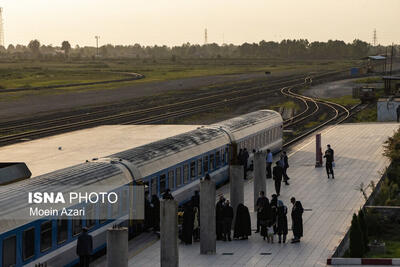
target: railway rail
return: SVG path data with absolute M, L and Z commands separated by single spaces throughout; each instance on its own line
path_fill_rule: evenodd
M 223 105 L 256 99 L 274 92 L 280 91 L 284 94 L 297 98 L 305 103 L 306 107 L 304 112 L 295 116 L 286 122 L 286 126 L 294 124 L 304 120 L 312 115 L 308 114 L 309 104 L 311 103 L 318 108 L 316 102 L 306 97 L 299 95 L 295 95 L 289 89 L 294 87 L 304 85 L 305 81 L 304 75 L 300 75 L 288 80 L 280 80 L 273 82 L 267 86 L 258 85 L 249 87 L 241 86 L 231 91 L 220 91 L 216 93 L 209 93 L 203 96 L 189 100 L 185 100 L 169 104 L 142 109 L 123 111 L 117 109 L 116 114 L 109 110 L 99 110 L 94 112 L 82 114 L 78 114 L 42 121 L 35 121 L 7 123 L 0 124 L 0 146 L 33 139 L 58 133 L 62 133 L 74 130 L 112 123 L 127 124 L 139 124 L 152 123 L 185 116 Z M 313 77 L 314 80 L 341 72 L 337 71 L 336 72 L 322 73 Z M 283 90 L 288 87 L 287 92 Z

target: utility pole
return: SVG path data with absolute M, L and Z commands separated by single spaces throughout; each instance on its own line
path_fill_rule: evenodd
M 392 74 L 392 68 L 393 58 L 394 48 L 394 44 L 392 43 L 391 55 L 390 70 L 390 77 Z
M 387 47 L 386 45 L 385 54 L 385 60 L 384 71 L 384 75 L 386 75 L 387 71 Z
M 95 37 L 96 41 L 96 52 L 97 58 L 99 55 L 98 40 L 101 39 L 99 38 L 101 37 L 96 35 Z
M 204 44 L 207 44 L 208 43 L 208 39 L 207 28 L 205 28 L 204 40 Z

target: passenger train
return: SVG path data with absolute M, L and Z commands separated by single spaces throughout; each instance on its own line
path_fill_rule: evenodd
M 269 148 L 275 153 L 282 148 L 282 132 L 283 122 L 279 113 L 271 110 L 262 110 L 207 126 L 200 127 L 192 131 L 114 154 L 106 157 L 0 187 L 0 251 L 1 267 L 28 266 L 46 262 L 50 266 L 73 266 L 79 261 L 75 253 L 77 239 L 83 227 L 87 227 L 93 238 L 93 249 L 95 253 L 106 247 L 106 229 L 117 223 L 126 222 L 131 218 L 130 207 L 132 200 L 127 184 L 142 183 L 150 193 L 160 196 L 169 188 L 177 201 L 182 203 L 188 200 L 198 188 L 200 179 L 208 173 L 218 185 L 229 179 L 228 159 L 232 143 L 236 143 L 238 148 L 247 148 L 252 158 L 252 150 L 265 150 Z M 77 219 L 46 217 L 29 220 L 21 220 L 21 211 L 27 207 L 27 192 L 43 192 L 48 188 L 59 191 L 89 190 L 97 187 L 105 186 L 119 195 L 118 205 L 108 205 L 84 204 L 87 211 L 97 219 L 89 219 L 84 216 Z

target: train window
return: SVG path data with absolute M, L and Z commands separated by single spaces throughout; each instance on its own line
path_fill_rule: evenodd
M 225 149 L 225 164 L 229 163 L 228 162 L 229 154 L 229 150 L 227 146 Z
M 177 169 L 176 167 L 176 187 L 177 187 L 181 186 L 182 182 L 181 169 L 179 166 Z
M 195 161 L 192 161 L 190 164 L 190 176 L 193 181 L 196 177 L 195 165 L 196 165 Z
M 52 221 L 49 221 L 42 223 L 40 227 L 40 251 L 42 252 L 46 251 L 52 247 Z
M 32 228 L 28 229 L 23 232 L 22 242 L 23 246 L 23 260 L 25 261 L 34 256 L 35 252 L 35 230 L 32 226 Z
M 158 186 L 157 177 L 153 177 L 152 179 L 151 188 L 151 194 L 154 195 L 158 195 Z
M 75 236 L 81 233 L 82 231 L 82 219 L 79 217 L 74 217 L 72 220 L 72 235 Z
M 93 227 L 95 224 L 96 223 L 95 218 L 95 210 L 94 205 L 90 204 L 89 203 L 86 207 L 86 227 L 89 228 Z
M 267 145 L 268 143 L 268 132 L 267 130 L 264 134 L 264 144 Z
M 203 159 L 203 171 L 205 175 L 208 171 L 208 156 L 204 156 Z
M 101 203 L 99 205 L 99 222 L 100 224 L 105 222 L 107 220 L 108 216 L 108 208 L 107 204 Z
M 164 193 L 166 190 L 166 174 L 162 174 L 161 176 L 160 174 L 160 195 Z
M 220 154 L 221 160 L 220 158 L 221 164 L 223 166 L 225 161 L 225 157 L 224 150 L 222 149 L 220 149 Z
M 122 213 L 125 214 L 128 212 L 129 193 L 128 189 L 123 189 L 122 192 Z
M 213 171 L 215 168 L 215 163 L 214 158 L 215 158 L 214 154 L 210 154 L 209 158 L 210 162 L 210 171 Z
M 185 184 L 188 182 L 189 174 L 189 168 L 188 164 L 186 164 L 184 165 L 183 174 L 183 180 Z
M 60 244 L 66 241 L 68 237 L 68 220 L 65 218 L 61 219 L 58 219 L 57 222 L 57 244 Z
M 201 177 L 202 175 L 202 160 L 200 157 L 197 161 L 197 168 L 198 176 Z
M 216 154 L 216 168 L 219 168 L 221 164 L 220 163 L 221 158 L 220 155 L 220 151 L 217 151 Z
M 2 266 L 8 267 L 11 266 L 15 266 L 16 264 L 16 236 L 14 235 L 3 240 L 3 257 Z
M 168 173 L 168 185 L 170 189 L 173 189 L 174 187 L 174 170 L 170 170 Z

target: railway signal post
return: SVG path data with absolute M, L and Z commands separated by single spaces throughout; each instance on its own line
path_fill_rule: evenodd
M 264 191 L 266 194 L 266 178 L 265 180 L 266 174 L 266 159 L 265 161 L 266 156 L 265 153 L 261 152 L 255 152 L 254 155 L 254 182 L 253 180 L 254 188 L 254 211 L 258 210 L 257 209 L 257 205 L 256 205 L 259 194 L 260 191 Z
M 179 266 L 178 241 L 178 216 L 177 214 L 178 210 L 178 206 L 176 200 L 161 200 L 160 205 L 160 263 L 161 267 L 175 267 Z
M 200 182 L 200 220 L 201 224 L 200 231 L 200 254 L 216 254 L 216 212 L 215 207 L 216 191 L 215 182 L 211 180 L 204 180 Z
M 321 139 L 321 134 L 317 134 L 316 137 L 316 162 L 315 167 L 322 167 L 323 165 L 322 156 Z

